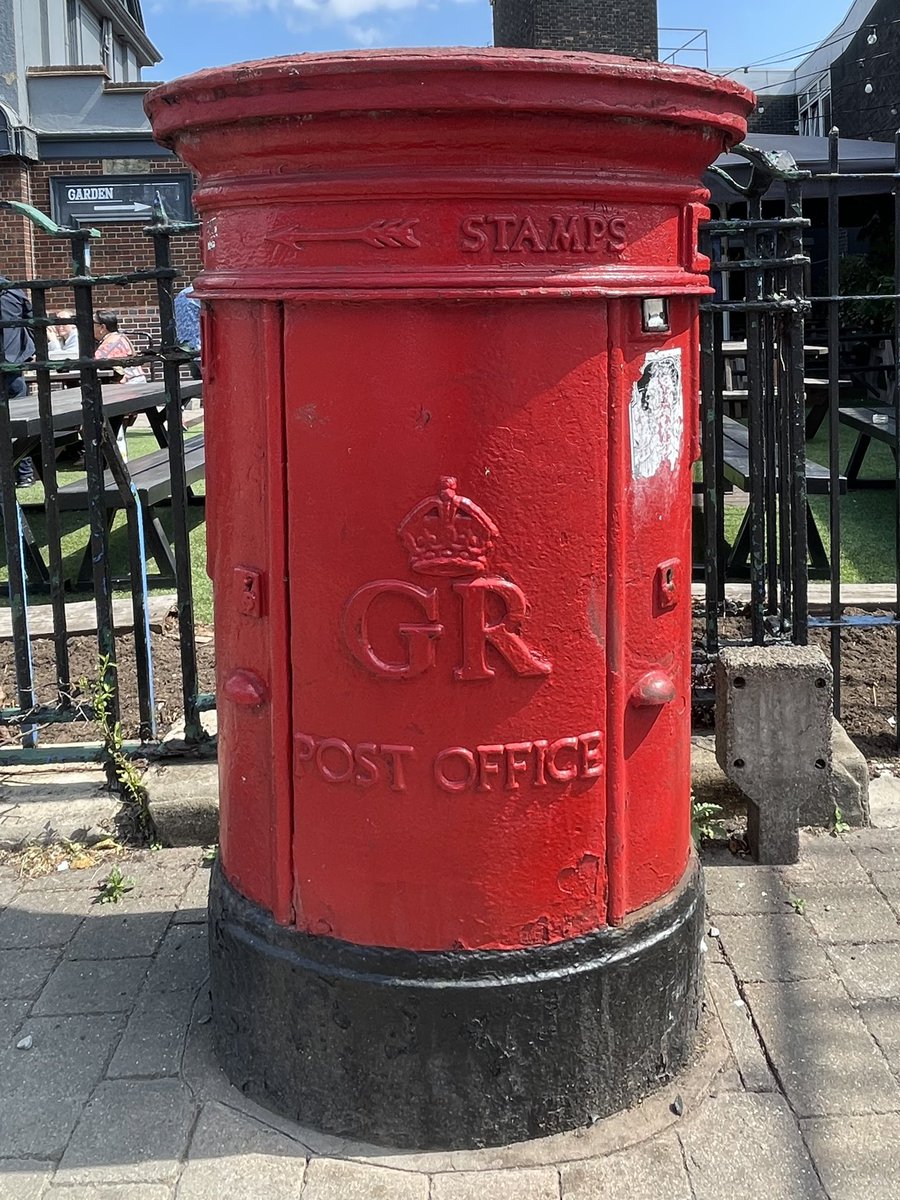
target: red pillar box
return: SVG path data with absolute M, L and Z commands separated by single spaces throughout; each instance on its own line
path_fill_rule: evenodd
M 199 172 L 205 270 L 196 288 L 206 306 L 209 569 L 215 585 L 221 770 L 221 863 L 211 898 L 212 991 L 219 1052 L 232 1081 L 267 1104 L 321 1129 L 404 1146 L 463 1146 L 504 1142 L 572 1128 L 633 1101 L 685 1062 L 697 1023 L 702 894 L 689 831 L 690 468 L 697 455 L 698 299 L 709 287 L 696 247 L 705 166 L 744 135 L 750 93 L 700 72 L 588 55 L 477 50 L 307 55 L 203 72 L 155 90 L 146 101 L 156 136 Z

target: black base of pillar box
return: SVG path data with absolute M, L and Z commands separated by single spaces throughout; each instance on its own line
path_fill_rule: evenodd
M 263 1104 L 314 1129 L 358 1140 L 415 1149 L 475 1148 L 535 1138 L 582 1126 L 628 1106 L 673 1076 L 690 1055 L 698 1022 L 703 914 L 701 875 L 694 861 L 676 891 L 631 918 L 627 924 L 567 942 L 512 951 L 422 952 L 358 946 L 281 927 L 262 909 L 239 895 L 216 868 L 210 898 L 211 987 L 215 1033 L 220 1061 L 233 1084 Z

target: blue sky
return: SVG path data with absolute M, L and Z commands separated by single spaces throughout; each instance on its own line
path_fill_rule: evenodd
M 489 0 L 142 0 L 148 33 L 164 56 L 163 62 L 146 75 L 155 79 L 168 79 L 204 67 L 280 54 L 370 46 L 488 45 L 491 41 L 491 13 Z M 709 30 L 710 66 L 727 67 L 776 58 L 799 47 L 824 39 L 845 15 L 851 0 L 755 0 L 751 3 L 711 3 L 707 0 L 659 0 L 660 25 L 705 28 Z M 664 35 L 664 44 L 675 44 L 669 40 L 684 35 Z

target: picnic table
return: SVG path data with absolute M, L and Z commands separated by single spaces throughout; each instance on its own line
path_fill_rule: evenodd
M 857 439 L 849 459 L 846 474 L 848 486 L 858 488 L 882 488 L 895 486 L 896 478 L 859 480 L 859 473 L 872 441 L 882 442 L 890 448 L 896 461 L 898 450 L 896 419 L 894 410 L 879 406 L 844 407 L 839 410 L 839 422 L 857 432 Z
M 811 439 L 819 430 L 828 412 L 828 378 L 821 375 L 820 370 L 828 356 L 828 346 L 811 344 L 803 347 L 805 360 L 804 373 L 804 392 L 810 408 L 806 424 L 806 436 Z M 725 384 L 722 399 L 742 400 L 747 398 L 746 375 L 746 359 L 748 351 L 747 341 L 725 341 L 720 344 L 725 366 Z M 843 378 L 839 383 L 844 387 L 849 381 Z
M 841 334 L 842 372 L 848 376 L 854 395 L 855 404 L 876 407 L 891 402 L 896 375 L 893 345 L 891 339 L 880 333 L 871 334 L 848 333 Z
M 733 418 L 723 416 L 723 446 L 722 469 L 724 481 L 746 493 L 750 488 L 750 436 L 748 428 Z M 751 529 L 749 507 L 744 513 L 738 532 L 728 554 L 725 566 L 726 579 L 746 579 L 750 577 Z M 806 512 L 806 524 L 809 559 L 809 578 L 830 580 L 831 569 L 827 553 L 807 499 Z M 807 458 L 805 463 L 806 495 L 827 495 L 831 493 L 832 483 L 829 469 Z M 847 479 L 842 476 L 835 482 L 840 495 L 847 491 Z M 695 482 L 695 490 L 700 491 L 704 485 Z
M 167 445 L 165 407 L 168 401 L 168 393 L 163 383 L 137 382 L 110 384 L 101 387 L 104 416 L 112 421 L 134 414 L 146 413 L 152 429 L 160 445 Z M 11 437 L 15 443 L 30 443 L 20 456 L 31 455 L 40 445 L 41 421 L 37 394 L 12 399 L 8 405 Z M 65 389 L 51 394 L 51 411 L 53 432 L 71 432 L 81 427 L 83 420 L 82 396 L 78 389 Z M 182 381 L 181 396 L 185 400 L 201 396 L 203 381 Z
M 161 570 L 157 582 L 170 582 L 176 572 L 173 557 L 155 511 L 158 504 L 171 497 L 166 416 L 168 394 L 164 383 L 136 382 L 101 386 L 103 414 L 115 431 L 126 417 L 145 413 L 160 450 L 127 463 L 120 457 L 120 464 L 135 486 L 144 514 L 149 548 Z M 25 457 L 34 457 L 36 467 L 40 470 L 41 419 L 37 395 L 28 395 L 10 401 L 8 405 L 9 433 L 12 443 L 12 464 Z M 84 417 L 80 390 L 67 389 L 51 392 L 51 426 L 54 434 L 77 431 L 82 425 Z M 20 504 L 26 569 L 31 583 L 43 588 L 49 584 L 49 572 L 25 515 L 29 511 L 42 511 L 43 506 Z M 83 477 L 58 489 L 58 502 L 61 510 L 88 510 L 87 480 Z M 186 461 L 189 466 L 189 482 L 196 482 L 203 474 L 205 464 L 203 436 L 186 446 Z M 108 470 L 105 482 L 105 502 L 110 526 L 117 509 L 121 508 L 121 495 Z M 183 381 L 180 396 L 185 400 L 201 396 L 202 381 Z M 90 548 L 89 544 L 79 572 L 79 584 L 87 583 L 90 569 Z M 120 454 L 115 444 L 110 452 Z

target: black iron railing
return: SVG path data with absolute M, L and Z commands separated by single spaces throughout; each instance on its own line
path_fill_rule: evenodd
M 711 704 L 710 675 L 702 669 L 727 641 L 806 643 L 812 631 L 825 630 L 835 675 L 835 713 L 841 714 L 842 638 L 851 627 L 855 634 L 885 626 L 896 627 L 900 650 L 900 456 L 897 451 L 900 405 L 897 381 L 897 332 L 900 322 L 900 134 L 892 172 L 861 175 L 841 171 L 837 130 L 830 135 L 830 163 L 825 173 L 802 172 L 784 155 L 766 155 L 745 146 L 738 151 L 753 165 L 747 183 L 716 171 L 742 208 L 738 215 L 726 203 L 724 215 L 705 224 L 701 236 L 717 294 L 701 306 L 703 481 L 695 486 L 702 501 L 702 520 L 695 525 L 695 578 L 703 581 L 702 628 L 695 641 L 697 704 Z M 857 477 L 869 440 L 867 433 L 889 444 L 893 452 L 893 477 L 877 484 L 893 488 L 894 575 L 889 613 L 870 611 L 847 613 L 849 592 L 842 576 L 842 498 L 855 486 L 876 486 Z M 845 250 L 841 217 L 842 189 L 850 180 L 870 187 L 880 181 L 893 197 L 893 289 L 842 293 L 841 266 Z M 890 321 L 880 321 L 887 362 L 861 365 L 852 358 L 870 335 L 855 329 L 848 315 L 862 304 L 890 309 Z M 827 195 L 827 227 L 815 233 L 803 197 L 813 184 Z M 738 533 L 727 539 L 725 513 L 732 490 L 746 506 Z M 809 503 L 812 495 L 827 497 L 826 535 L 823 539 Z M 827 453 L 810 458 L 806 441 L 821 429 L 827 433 Z M 822 580 L 828 595 L 810 603 L 809 580 Z M 813 262 L 808 250 L 814 243 L 827 245 L 826 262 Z M 846 459 L 846 431 L 852 426 L 859 434 L 855 451 Z M 823 345 L 805 346 L 806 331 Z M 896 678 L 900 696 L 900 653 Z M 734 622 L 736 610 L 746 619 Z
M 873 423 L 880 417 L 893 431 L 894 480 L 886 482 L 893 487 L 894 507 L 895 582 L 897 589 L 892 616 L 861 613 L 847 618 L 841 590 L 842 515 L 838 496 L 833 494 L 829 510 L 829 531 L 832 563 L 836 564 L 831 576 L 829 611 L 827 616 L 812 616 L 809 625 L 830 630 L 830 651 L 834 674 L 834 700 L 836 716 L 841 715 L 842 636 L 849 626 L 856 631 L 892 625 L 897 629 L 896 694 L 900 702 L 900 455 L 897 451 L 897 434 L 900 429 L 900 393 L 897 376 L 897 352 L 900 327 L 900 131 L 895 139 L 894 172 L 861 174 L 841 171 L 839 131 L 833 128 L 829 136 L 829 171 L 819 177 L 827 187 L 827 294 L 809 296 L 817 316 L 823 309 L 826 315 L 829 365 L 828 387 L 829 469 L 833 477 L 840 473 L 842 408 L 842 345 L 846 342 L 843 317 L 848 305 L 865 304 L 888 307 L 890 331 L 887 340 L 893 348 L 893 370 L 885 371 L 886 391 L 880 396 L 863 397 L 868 401 L 858 412 L 870 410 Z M 840 183 L 850 180 L 871 183 L 880 179 L 893 193 L 893 216 L 894 270 L 893 293 L 842 294 L 841 261 Z M 849 420 L 850 409 L 842 415 Z
M 192 589 L 189 502 L 182 417 L 186 395 L 197 394 L 200 385 L 183 381 L 181 372 L 199 356 L 177 343 L 174 315 L 175 282 L 182 274 L 172 261 L 171 238 L 198 232 L 198 224 L 170 222 L 159 199 L 146 233 L 154 248 L 153 268 L 118 274 L 91 274 L 91 241 L 100 234 L 89 228 L 62 228 L 36 209 L 17 202 L 3 202 L 51 237 L 70 243 L 72 272 L 69 277 L 3 281 L 0 292 L 28 293 L 32 312 L 18 320 L 0 320 L 0 328 L 28 327 L 34 342 L 34 358 L 24 363 L 0 359 L 0 379 L 6 403 L 0 403 L 0 496 L 16 681 L 16 703 L 0 709 L 0 725 L 16 732 L 19 745 L 0 747 L 0 763 L 15 761 L 24 749 L 32 762 L 88 757 L 95 751 L 89 746 L 41 745 L 40 730 L 50 724 L 91 720 L 96 715 L 72 678 L 67 604 L 73 583 L 65 576 L 62 511 L 57 461 L 60 430 L 80 430 L 84 454 L 84 514 L 89 534 L 88 564 L 96 614 L 97 664 L 109 691 L 108 718 L 115 723 L 119 713 L 117 638 L 113 617 L 114 587 L 125 583 L 131 601 L 138 714 L 138 745 L 159 737 L 149 613 L 148 539 L 161 543 L 158 524 L 152 522 L 117 441 L 116 427 L 127 413 L 126 392 L 103 386 L 102 372 L 111 364 L 95 359 L 95 290 L 154 281 L 161 330 L 159 341 L 133 356 L 115 359 L 115 367 L 161 367 L 162 385 L 147 383 L 157 401 L 149 413 L 154 431 L 167 450 L 171 522 L 178 627 L 185 740 L 194 745 L 205 739 L 199 713 L 214 706 L 214 697 L 199 692 Z M 38 694 L 33 669 L 29 601 L 46 596 L 52 611 L 56 685 L 51 694 Z M 76 357 L 62 359 L 49 357 L 48 329 L 57 321 L 48 309 L 47 292 L 70 294 L 79 347 Z M 26 453 L 32 457 L 44 488 L 43 523 L 46 560 L 31 527 L 30 506 L 16 491 L 16 465 Z M 126 513 L 128 579 L 114 580 L 110 557 L 110 530 L 115 510 Z M 25 367 L 33 376 L 39 428 L 38 436 L 28 418 L 35 399 L 10 396 Z M 74 376 L 77 400 L 54 389 L 62 371 Z M 142 392 L 135 401 L 137 411 L 148 405 L 151 394 Z

